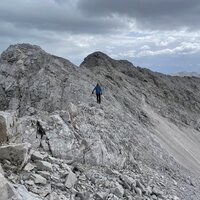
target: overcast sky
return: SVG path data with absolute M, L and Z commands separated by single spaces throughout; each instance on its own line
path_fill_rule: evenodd
M 135 66 L 139 66 L 149 68 L 155 71 L 166 73 L 174 73 L 180 71 L 195 71 L 200 73 L 200 0 L 0 0 L 0 52 L 6 49 L 9 45 L 19 43 L 29 43 L 38 45 L 48 52 L 68 59 L 77 65 L 79 65 L 87 55 L 95 51 L 101 51 L 115 59 L 126 59 L 132 62 Z

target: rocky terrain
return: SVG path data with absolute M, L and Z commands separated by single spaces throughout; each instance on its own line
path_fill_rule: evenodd
M 200 200 L 200 182 L 199 178 L 200 166 L 200 79 L 196 77 L 185 77 L 171 76 L 153 72 L 147 69 L 136 67 L 131 63 L 125 60 L 115 60 L 101 52 L 96 52 L 87 56 L 79 67 L 67 60 L 47 53 L 37 46 L 26 44 L 19 44 L 11 46 L 1 54 L 0 63 L 0 200 L 112 200 L 124 199 L 129 200 Z M 98 81 L 103 87 L 102 105 L 97 104 L 95 95 L 90 94 Z

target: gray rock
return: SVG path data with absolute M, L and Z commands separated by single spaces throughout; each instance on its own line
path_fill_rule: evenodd
M 107 195 L 107 193 L 103 192 L 99 192 L 95 194 L 95 199 L 98 200 L 104 200 Z
M 154 186 L 152 189 L 152 193 L 156 195 L 156 196 L 160 196 L 164 194 L 163 193 L 158 187 Z
M 0 111 L 0 144 L 3 143 L 8 142 L 11 137 L 13 137 L 16 133 L 16 115 L 17 115 L 15 111 L 4 112 Z
M 142 190 L 140 188 L 136 187 L 135 190 L 136 194 L 140 196 L 142 196 Z
M 69 127 L 58 114 L 53 114 L 55 115 L 51 115 L 47 120 L 47 123 L 49 128 L 50 129 L 46 130 L 46 135 L 48 139 L 48 143 L 49 149 L 53 156 L 59 158 L 66 159 L 70 159 L 74 158 L 73 150 L 74 138 L 75 138 L 73 133 Z
M 180 198 L 176 196 L 175 197 L 174 195 L 173 200 L 180 200 Z
M 140 181 L 136 180 L 136 186 L 141 189 L 142 192 L 145 192 L 145 187 Z
M 43 160 L 48 156 L 45 154 L 40 153 L 42 152 L 37 151 L 33 151 L 31 154 L 31 158 L 33 161 L 38 160 Z
M 150 186 L 146 186 L 148 187 L 145 189 L 145 194 L 150 195 L 152 194 L 152 188 Z
M 20 197 L 17 192 L 14 188 L 12 184 L 6 180 L 2 174 L 0 174 L 0 200 L 11 200 L 9 199 L 21 200 Z
M 70 102 L 68 106 L 68 109 L 71 121 L 73 121 L 74 118 L 78 115 L 78 111 L 77 106 Z
M 157 196 L 156 195 L 152 195 L 151 198 L 153 200 L 157 200 Z
M 41 197 L 33 193 L 28 191 L 25 186 L 21 185 L 20 184 L 17 188 L 17 192 L 18 192 L 21 198 L 19 199 L 22 200 L 43 200 Z
M 30 172 L 31 171 L 35 168 L 35 165 L 31 164 L 32 163 L 27 163 L 25 167 L 24 166 L 24 171 Z
M 49 200 L 61 200 L 57 193 L 56 192 L 52 192 L 50 195 Z
M 30 157 L 29 154 L 30 149 L 31 145 L 27 143 L 23 143 L 25 144 L 13 144 L 2 146 L 0 148 L 0 160 L 2 160 L 6 159 L 10 161 L 12 163 L 16 165 L 18 165 L 18 170 L 21 170 L 28 161 Z
M 33 181 L 37 184 L 43 184 L 43 185 L 47 184 L 47 180 L 45 178 L 38 174 L 32 174 L 31 177 Z
M 76 174 L 75 174 L 71 171 L 70 171 L 66 178 L 66 182 L 65 183 L 66 188 L 71 189 L 69 188 L 73 187 L 77 180 Z
M 35 159 L 35 163 L 36 165 L 38 170 L 44 171 L 48 171 L 52 172 L 53 171 L 52 164 L 46 161 L 36 160 Z
M 86 200 L 90 199 L 90 193 L 88 192 L 77 192 L 75 195 L 75 200 Z
M 124 189 L 117 181 L 116 186 L 116 187 L 113 192 L 114 195 L 120 198 L 122 198 L 124 194 Z
M 124 184 L 126 185 L 127 189 L 135 188 L 136 186 L 136 182 L 133 178 L 126 175 L 121 175 L 120 177 Z
M 109 194 L 106 198 L 106 200 L 119 200 L 119 198 L 113 194 Z
M 0 163 L 0 175 L 1 173 L 4 177 L 4 171 Z
M 38 175 L 39 174 L 45 178 L 49 180 L 51 178 L 51 174 L 47 171 L 37 171 Z
M 25 180 L 25 183 L 26 185 L 35 186 L 34 181 L 32 180 Z

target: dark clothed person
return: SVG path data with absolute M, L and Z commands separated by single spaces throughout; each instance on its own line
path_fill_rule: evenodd
M 92 93 L 93 95 L 94 91 L 96 92 L 97 102 L 98 103 L 99 103 L 100 105 L 101 101 L 102 90 L 99 84 L 97 82 L 97 84 L 93 90 Z

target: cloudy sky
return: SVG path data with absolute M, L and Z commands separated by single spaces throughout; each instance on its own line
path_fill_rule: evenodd
M 101 51 L 116 59 L 126 59 L 132 62 L 135 66 L 139 66 L 149 68 L 155 71 L 166 73 L 175 73 L 179 71 L 195 71 L 200 73 L 200 1 L 198 0 L 0 0 L 0 52 L 6 49 L 10 44 L 23 43 L 29 43 L 38 45 L 48 52 L 68 59 L 77 65 L 79 65 L 87 55 L 95 51 Z

